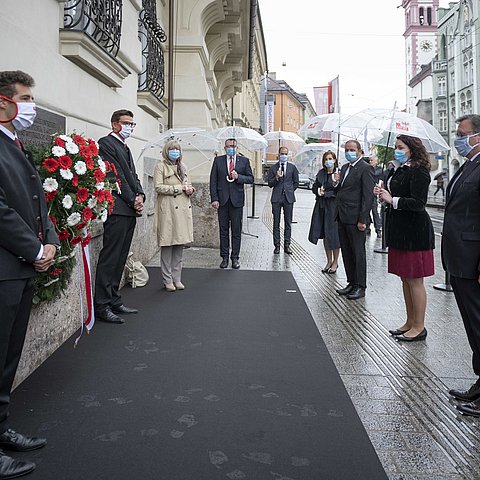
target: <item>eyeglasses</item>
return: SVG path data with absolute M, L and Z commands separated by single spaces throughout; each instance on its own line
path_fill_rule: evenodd
M 132 122 L 124 121 L 119 121 L 121 122 L 117 122 L 123 125 L 130 126 L 133 128 L 137 127 L 136 126 L 136 123 Z

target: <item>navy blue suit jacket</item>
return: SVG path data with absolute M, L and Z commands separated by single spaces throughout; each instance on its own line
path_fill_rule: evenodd
M 283 177 L 277 178 L 276 174 L 280 167 L 280 162 L 278 162 L 270 167 L 268 175 L 268 184 L 273 190 L 271 198 L 271 203 L 279 202 L 282 198 L 283 192 L 285 192 L 285 196 L 288 203 L 294 203 L 296 200 L 294 192 L 298 188 L 299 182 L 299 175 L 297 167 L 294 164 L 287 162 L 286 167 L 286 171 Z
M 210 190 L 211 202 L 218 201 L 222 207 L 230 199 L 234 207 L 243 207 L 245 201 L 244 184 L 252 184 L 254 181 L 253 173 L 250 164 L 249 159 L 245 157 L 237 155 L 235 166 L 235 170 L 238 174 L 238 178 L 233 182 L 228 182 L 226 178 L 228 174 L 227 167 L 227 159 L 226 155 L 218 156 L 214 159 L 210 175 Z

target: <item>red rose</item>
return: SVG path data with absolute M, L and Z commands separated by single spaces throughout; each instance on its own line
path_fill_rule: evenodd
M 86 222 L 81 222 L 77 224 L 74 228 L 79 231 L 84 229 L 86 225 Z
M 84 145 L 79 147 L 80 153 L 85 159 L 90 158 L 91 158 L 90 150 L 87 145 Z
M 91 155 L 95 156 L 98 155 L 98 149 L 96 143 L 93 139 L 88 139 Z
M 94 177 L 97 183 L 103 182 L 105 175 L 100 169 L 96 169 L 94 172 Z
M 82 237 L 77 235 L 78 236 L 73 237 L 70 241 L 70 243 L 71 245 L 75 245 L 81 242 L 82 241 Z
M 86 166 L 88 170 L 93 170 L 94 168 L 94 162 L 92 158 L 85 158 L 85 160 Z
M 51 192 L 46 192 L 45 196 L 47 204 L 53 200 L 57 193 L 57 191 L 53 191 Z
M 67 230 L 63 230 L 59 232 L 58 233 L 58 237 L 60 241 L 66 240 L 70 235 L 70 234 Z
M 42 163 L 42 167 L 49 172 L 53 172 L 58 169 L 59 163 L 53 158 L 48 158 Z
M 61 168 L 64 169 L 70 169 L 72 165 L 72 160 L 69 156 L 65 155 L 66 156 L 61 156 L 58 158 L 58 162 Z
M 49 217 L 53 225 L 56 226 L 57 224 L 57 220 L 51 215 L 49 215 Z
M 114 200 L 113 196 L 110 191 L 106 190 L 105 193 L 105 199 L 109 204 L 113 204 Z
M 87 246 L 88 246 L 90 242 L 92 237 L 91 238 L 91 234 L 87 234 L 87 235 L 82 241 L 82 246 L 86 247 Z
M 80 135 L 75 135 L 73 136 L 73 140 L 78 146 L 82 146 L 85 145 L 86 142 L 84 138 Z
M 85 207 L 82 212 L 82 216 L 84 221 L 87 221 L 92 219 L 94 215 L 92 209 L 88 207 Z
M 76 197 L 78 202 L 83 203 L 81 202 L 85 202 L 88 198 L 88 189 L 83 187 L 82 187 L 78 189 Z
M 55 145 L 60 147 L 65 148 L 65 141 L 58 137 L 56 137 L 54 141 L 54 143 Z
M 77 174 L 73 174 L 72 183 L 73 186 L 77 187 L 78 185 L 78 176 Z
M 94 195 L 98 202 L 100 202 L 100 203 L 105 201 L 105 191 L 103 190 L 96 190 L 94 193 Z

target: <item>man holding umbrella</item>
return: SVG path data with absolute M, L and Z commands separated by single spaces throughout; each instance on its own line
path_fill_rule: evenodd
M 237 142 L 233 137 L 225 140 L 224 146 L 226 155 L 217 156 L 214 160 L 210 175 L 210 188 L 211 204 L 213 208 L 217 209 L 218 213 L 220 240 L 220 254 L 222 258 L 220 268 L 228 268 L 229 252 L 233 269 L 240 269 L 239 257 L 241 242 L 241 237 L 243 210 L 245 199 L 244 184 L 253 184 L 254 178 L 249 159 L 237 154 Z M 232 246 L 230 254 L 230 229 L 232 238 Z

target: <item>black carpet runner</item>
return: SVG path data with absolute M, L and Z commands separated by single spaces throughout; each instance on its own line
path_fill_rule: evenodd
M 125 325 L 96 324 L 91 334 L 83 337 L 77 349 L 73 349 L 73 337 L 14 391 L 11 420 L 13 429 L 47 437 L 49 444 L 45 449 L 13 456 L 35 460 L 38 469 L 27 478 L 51 480 L 144 480 L 328 480 L 359 479 L 374 480 L 387 478 L 343 385 L 292 275 L 286 272 L 185 269 L 183 278 L 187 290 L 170 293 L 163 290 L 159 269 L 150 269 L 150 282 L 145 288 L 122 290 L 124 304 L 141 309 L 140 314 L 125 316 Z

